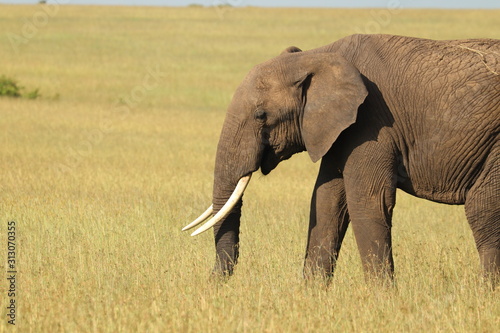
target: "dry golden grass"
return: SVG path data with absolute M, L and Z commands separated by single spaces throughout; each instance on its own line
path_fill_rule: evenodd
M 61 6 L 29 39 L 23 33 L 24 26 L 43 9 L 38 6 L 0 6 L 0 74 L 12 76 L 29 89 L 39 87 L 43 98 L 35 100 L 0 99 L 1 146 L 0 151 L 0 241 L 5 245 L 8 221 L 16 220 L 18 229 L 17 329 L 30 332 L 87 331 L 218 332 L 432 331 L 495 332 L 500 326 L 499 292 L 490 292 L 480 283 L 478 259 L 462 207 L 450 207 L 415 199 L 400 193 L 394 219 L 394 247 L 397 275 L 397 288 L 377 290 L 365 283 L 356 247 L 350 230 L 346 236 L 336 276 L 329 290 L 317 282 L 307 286 L 300 276 L 307 232 L 309 200 L 318 166 L 310 162 L 305 154 L 294 157 L 267 177 L 255 177 L 246 194 L 242 226 L 240 263 L 234 277 L 225 284 L 214 284 L 207 278 L 214 258 L 213 239 L 209 233 L 193 239 L 179 229 L 209 205 L 215 149 L 226 108 L 236 86 L 252 65 L 264 61 L 292 44 L 305 49 L 321 46 L 354 32 L 380 32 L 444 39 L 478 37 L 500 38 L 499 11 L 398 11 L 385 21 L 378 10 L 272 9 L 253 8 L 218 10 L 211 8 L 137 8 Z M 2 274 L 0 308 L 7 307 L 6 280 Z M 28 41 L 13 48 L 8 36 L 24 37 Z M 6 249 L 2 247 L 0 266 L 6 273 Z M 3 313 L 0 331 L 8 330 L 7 318 Z

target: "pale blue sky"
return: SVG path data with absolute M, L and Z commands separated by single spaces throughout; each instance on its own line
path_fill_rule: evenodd
M 49 0 L 49 3 L 72 4 L 82 4 L 123 5 L 142 5 L 165 6 L 185 6 L 189 4 L 200 4 L 205 6 L 209 6 L 223 4 L 230 4 L 234 6 L 252 6 L 275 7 L 371 7 L 426 8 L 475 8 L 500 9 L 500 0 L 398 0 Z M 33 4 L 38 2 L 38 0 L 0 0 L 0 3 L 29 4 Z

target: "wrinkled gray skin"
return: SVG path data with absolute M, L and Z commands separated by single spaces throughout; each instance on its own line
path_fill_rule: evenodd
M 227 200 L 240 178 L 259 169 L 266 175 L 282 161 L 306 149 L 314 163 L 321 158 L 321 165 L 312 197 L 308 240 L 304 269 L 305 275 L 332 276 L 347 226 L 351 223 L 367 276 L 392 276 L 394 271 L 391 241 L 391 222 L 397 187 L 417 197 L 448 204 L 464 204 L 484 271 L 498 277 L 500 265 L 500 40 L 475 40 L 439 41 L 384 35 L 354 35 L 320 48 L 304 52 L 292 46 L 275 58 L 253 68 L 238 88 L 228 109 L 217 149 L 213 198 L 214 210 L 218 211 Z M 241 201 L 228 217 L 214 227 L 217 258 L 214 272 L 230 276 L 237 261 L 241 207 Z

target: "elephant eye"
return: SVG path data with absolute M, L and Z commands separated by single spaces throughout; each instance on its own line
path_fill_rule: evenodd
M 255 119 L 263 121 L 267 118 L 267 115 L 265 111 L 261 109 L 260 109 L 255 112 Z

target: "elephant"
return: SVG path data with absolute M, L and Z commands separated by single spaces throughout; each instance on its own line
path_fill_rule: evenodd
M 398 188 L 416 197 L 451 205 L 464 205 L 484 274 L 498 278 L 500 271 L 500 39 L 436 40 L 390 35 L 357 35 L 345 37 L 325 46 L 305 51 L 293 46 L 271 59 L 252 68 L 237 89 L 228 107 L 216 152 L 212 206 L 197 219 L 182 230 L 186 230 L 200 224 L 214 214 L 212 218 L 192 234 L 196 235 L 214 226 L 216 257 L 213 275 L 231 276 L 238 259 L 240 220 L 243 194 L 252 174 L 259 170 L 266 176 L 281 162 L 302 151 L 307 151 L 312 162 L 321 161 L 311 200 L 308 237 L 303 270 L 305 277 L 332 277 L 347 227 L 351 224 L 366 276 L 393 280 L 394 270 L 391 237 L 392 217 Z

